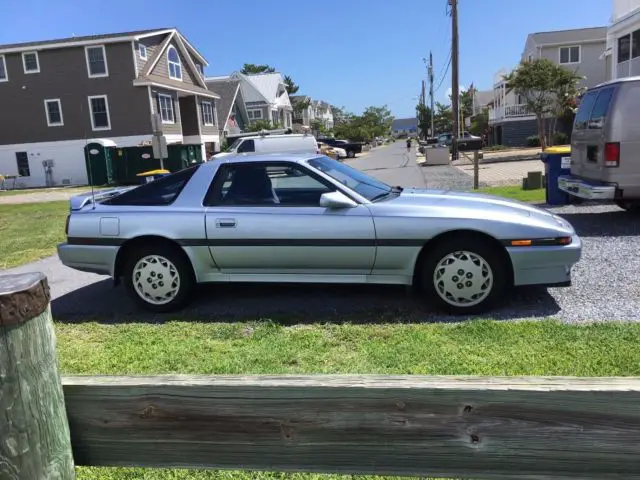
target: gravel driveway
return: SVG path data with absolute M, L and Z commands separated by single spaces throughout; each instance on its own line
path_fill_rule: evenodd
M 208 285 L 201 288 L 198 298 L 188 310 L 173 315 L 155 316 L 139 311 L 127 297 L 122 287 L 113 288 L 110 280 L 100 276 L 73 271 L 61 265 L 55 256 L 32 264 L 3 272 L 42 271 L 48 276 L 53 296 L 52 311 L 58 320 L 83 321 L 90 319 L 112 322 L 128 319 L 139 321 L 159 321 L 178 318 L 197 318 L 203 320 L 226 320 L 234 318 L 290 319 L 295 322 L 320 320 L 345 321 L 457 321 L 461 318 L 442 315 L 432 311 L 405 288 L 377 286 L 233 285 Z M 640 321 L 640 254 L 640 217 L 628 214 L 614 206 L 580 205 L 549 208 L 571 222 L 583 240 L 583 258 L 573 269 L 573 286 L 569 288 L 551 289 L 528 287 L 517 289 L 504 307 L 492 313 L 490 317 L 506 320 L 553 317 L 568 322 L 626 320 Z M 407 160 L 408 156 L 399 143 L 371 153 L 357 164 L 369 173 L 396 184 L 448 188 L 448 184 L 465 190 L 465 180 L 448 169 L 424 169 Z M 385 165 L 384 152 L 389 154 Z

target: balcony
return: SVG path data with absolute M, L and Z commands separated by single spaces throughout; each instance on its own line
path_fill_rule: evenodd
M 490 123 L 513 120 L 529 117 L 533 116 L 525 104 L 519 104 L 515 105 L 509 105 L 493 108 L 489 110 L 489 119 Z

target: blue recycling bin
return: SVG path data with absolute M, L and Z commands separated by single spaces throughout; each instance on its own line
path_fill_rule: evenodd
M 570 196 L 558 188 L 558 178 L 562 175 L 569 175 L 571 172 L 570 166 L 571 150 L 571 146 L 556 146 L 545 149 L 541 155 L 541 159 L 545 164 L 545 177 L 546 203 L 549 205 L 565 205 L 570 203 Z

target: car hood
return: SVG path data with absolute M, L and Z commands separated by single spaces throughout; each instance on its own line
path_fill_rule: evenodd
M 448 218 L 471 218 L 487 220 L 534 224 L 559 228 L 573 234 L 573 228 L 569 223 L 557 216 L 545 210 L 526 203 L 497 196 L 485 194 L 444 190 L 432 190 L 412 188 L 405 188 L 401 194 L 383 201 L 371 204 L 371 208 L 375 215 L 406 216 L 424 216 Z

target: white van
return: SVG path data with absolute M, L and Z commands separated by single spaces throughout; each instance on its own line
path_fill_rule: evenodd
M 228 147 L 227 151 L 216 154 L 214 157 L 216 159 L 231 155 L 242 153 L 270 153 L 289 152 L 312 153 L 319 153 L 319 148 L 316 140 L 313 135 L 303 134 L 282 134 L 280 135 L 259 135 L 242 137 L 238 138 Z

